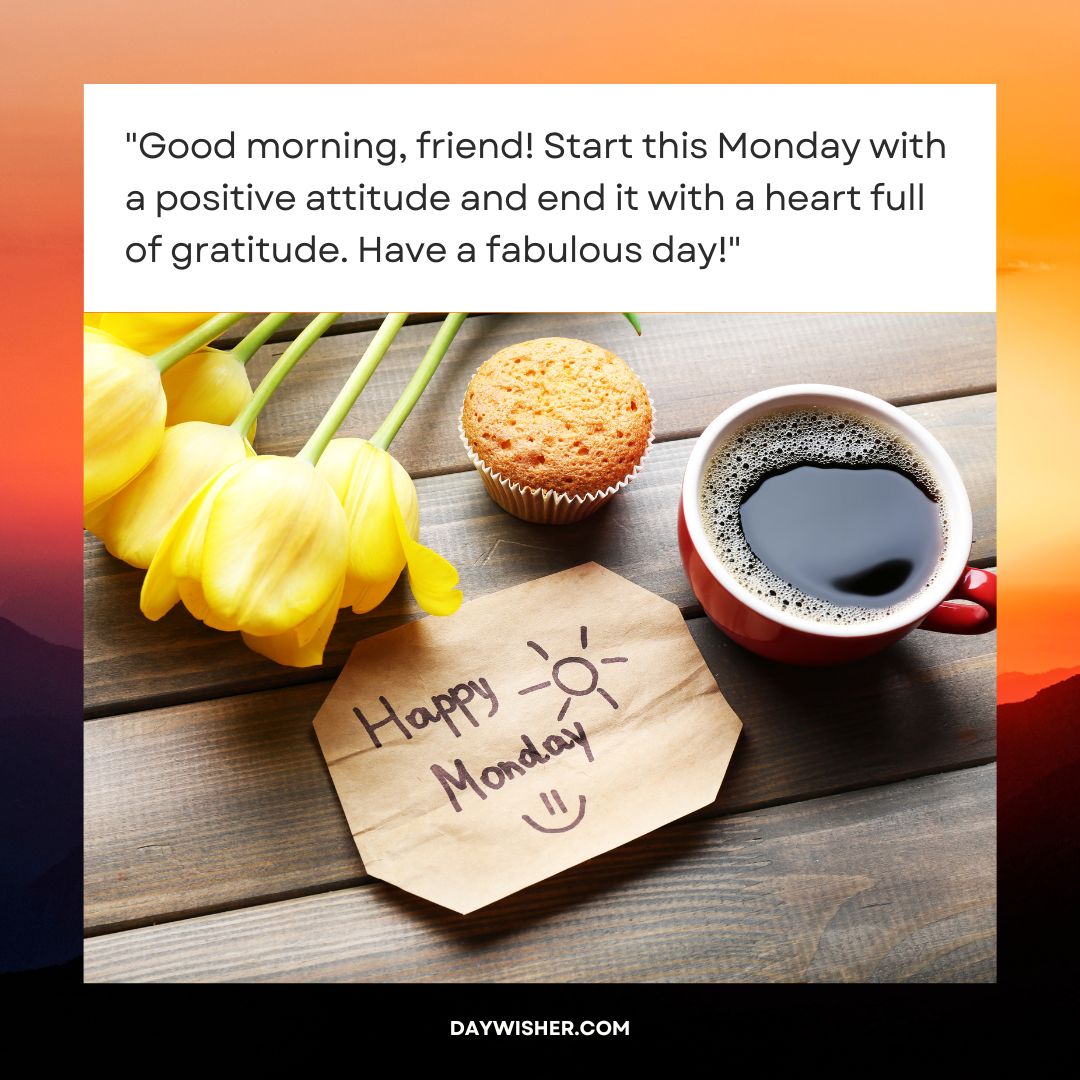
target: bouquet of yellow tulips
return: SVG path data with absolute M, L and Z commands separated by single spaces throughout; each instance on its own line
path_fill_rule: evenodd
M 296 457 L 257 454 L 251 444 L 257 417 L 284 378 L 340 313 L 323 313 L 311 321 L 253 391 L 243 366 L 290 315 L 271 313 L 232 350 L 215 350 L 209 344 L 243 317 L 243 313 L 130 315 L 102 313 L 86 316 L 84 331 L 84 521 L 114 555 L 146 571 L 140 605 L 148 619 L 158 620 L 179 602 L 196 618 L 216 629 L 240 632 L 249 648 L 284 665 L 319 665 L 340 607 L 366 613 L 383 601 L 405 569 L 416 601 L 430 614 L 451 615 L 461 604 L 457 573 L 447 560 L 418 542 L 419 510 L 415 485 L 388 448 L 463 324 L 465 313 L 449 314 L 394 408 L 370 440 L 333 438 L 408 315 L 389 314 L 321 422 Z

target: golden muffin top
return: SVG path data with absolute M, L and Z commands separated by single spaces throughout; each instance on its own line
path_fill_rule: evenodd
M 471 448 L 491 470 L 513 483 L 575 495 L 594 494 L 622 481 L 637 466 L 648 445 L 652 427 L 652 411 L 647 393 L 639 378 L 622 360 L 604 348 L 576 339 L 542 338 L 507 347 L 485 361 L 471 379 L 463 405 L 462 426 Z

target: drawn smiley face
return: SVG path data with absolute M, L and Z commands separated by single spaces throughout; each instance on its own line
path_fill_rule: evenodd
M 578 813 L 570 823 L 560 826 L 545 826 L 538 823 L 529 815 L 522 815 L 522 819 L 534 829 L 543 833 L 555 834 L 568 832 L 577 826 L 583 819 L 586 807 L 586 799 L 585 795 L 580 795 Z M 556 813 L 551 800 L 554 800 L 562 814 L 568 814 L 569 812 L 558 792 L 553 789 L 550 793 L 551 801 L 547 793 L 541 793 L 540 798 L 550 815 L 554 817 Z

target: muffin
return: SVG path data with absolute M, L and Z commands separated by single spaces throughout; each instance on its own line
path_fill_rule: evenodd
M 653 413 L 650 397 L 639 378 L 622 360 L 602 347 L 572 338 L 542 338 L 507 347 L 484 362 L 472 377 L 464 399 L 460 427 L 461 438 L 491 497 L 507 511 L 527 521 L 565 523 L 579 520 L 603 505 L 635 475 L 652 441 Z

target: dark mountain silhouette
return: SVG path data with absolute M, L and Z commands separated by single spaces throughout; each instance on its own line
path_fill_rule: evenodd
M 1017 703 L 1000 705 L 998 711 L 999 794 L 1002 798 L 1017 793 L 1066 765 L 1080 762 L 1080 674 L 1040 690 L 1033 698 Z
M 77 557 L 73 543 L 74 537 L 64 541 L 64 553 L 44 552 L 34 559 L 5 551 L 5 558 L 0 568 L 0 617 L 49 642 L 82 649 L 82 615 L 78 599 L 82 594 L 82 559 Z
M 1006 672 L 998 675 L 998 702 L 1002 704 L 1015 703 L 1029 699 L 1042 690 L 1054 684 L 1080 674 L 1080 666 L 1070 668 L 1059 668 L 1036 674 L 1017 672 Z
M 82 667 L 80 651 L 47 642 L 5 619 L 0 619 L 0 849 L 0 971 L 60 964 L 78 955 L 81 949 L 82 697 Z
M 16 971 L 0 971 L 0 985 L 9 990 L 16 989 L 11 984 L 16 983 L 21 987 L 43 985 L 53 986 L 62 985 L 81 985 L 83 981 L 83 961 L 81 956 L 58 964 Z
M 65 714 L 73 708 L 77 716 L 81 714 L 82 698 L 81 651 L 67 646 L 53 644 L 29 632 L 7 619 L 0 617 L 0 718 L 12 715 L 20 710 L 43 711 L 50 715 Z
M 1080 678 L 1079 674 L 1049 686 L 1026 701 L 998 706 L 999 870 L 1001 880 L 1002 978 L 1058 979 L 1078 961 L 1078 940 L 1074 930 L 1074 912 L 1080 900 Z

